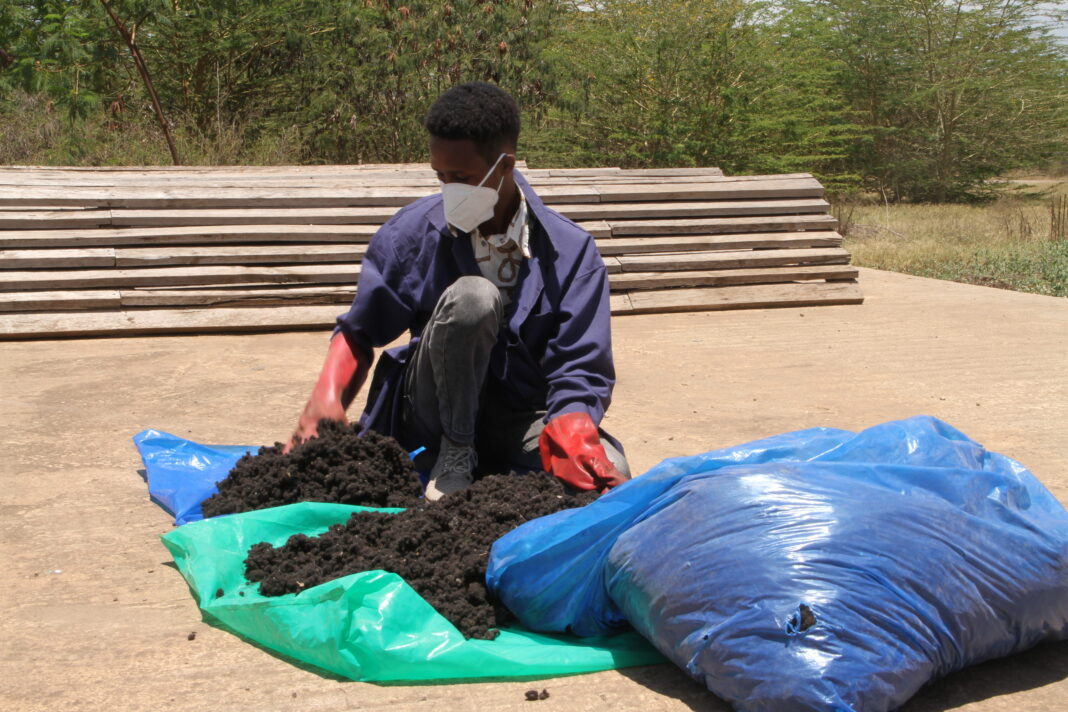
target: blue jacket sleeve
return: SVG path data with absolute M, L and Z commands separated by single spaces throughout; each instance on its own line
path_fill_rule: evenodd
M 599 424 L 610 402 L 615 379 L 611 342 L 609 288 L 607 271 L 598 257 L 593 265 L 575 276 L 560 303 L 556 334 L 548 343 L 543 364 L 548 386 L 546 423 L 560 415 L 572 412 L 587 412 L 595 424 Z
M 373 356 L 373 348 L 381 347 L 391 342 L 409 328 L 414 313 L 412 297 L 394 246 L 396 228 L 392 220 L 385 224 L 372 238 L 362 262 L 356 295 L 348 312 L 338 317 L 337 330 L 342 332 L 349 342 L 364 349 L 369 359 Z

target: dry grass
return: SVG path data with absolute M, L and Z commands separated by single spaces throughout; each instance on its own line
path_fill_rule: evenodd
M 1033 182 L 1014 182 L 1006 187 L 1000 199 L 988 205 L 908 205 L 882 206 L 869 204 L 836 206 L 835 212 L 841 221 L 847 247 L 858 265 L 924 276 L 1055 296 L 1068 296 L 1068 235 L 1064 234 L 1063 207 L 1068 191 L 1068 180 L 1037 179 Z
M 101 166 L 120 165 L 171 165 L 173 161 L 153 115 L 124 115 L 121 123 L 110 122 L 107 117 L 99 116 L 73 123 L 65 118 L 62 111 L 40 95 L 17 93 L 0 103 L 0 164 Z M 222 124 L 209 136 L 186 124 L 180 124 L 172 129 L 180 158 L 185 165 L 271 165 L 300 163 L 300 137 L 296 127 L 270 135 L 251 136 L 247 126 Z

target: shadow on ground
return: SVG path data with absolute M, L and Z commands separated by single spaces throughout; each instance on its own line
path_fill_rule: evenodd
M 964 705 L 1045 686 L 1068 678 L 1068 642 L 1043 645 L 1026 652 L 973 666 L 948 676 L 924 688 L 901 708 L 898 712 L 944 712 Z M 621 669 L 620 674 L 658 694 L 675 699 L 695 712 L 730 712 L 731 706 L 708 691 L 672 664 L 658 665 Z
M 1068 642 L 1042 645 L 1026 652 L 973 666 L 948 676 L 923 689 L 906 704 L 900 708 L 900 712 L 941 712 L 975 702 L 1045 686 L 1068 678 Z
M 673 664 L 665 664 L 625 668 L 616 671 L 621 675 L 647 688 L 655 693 L 677 700 L 695 712 L 732 712 L 730 706 L 684 673 Z

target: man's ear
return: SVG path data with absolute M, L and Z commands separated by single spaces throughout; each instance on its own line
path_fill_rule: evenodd
M 511 175 L 516 165 L 516 157 L 514 152 L 506 153 L 501 160 L 502 172 L 502 177 Z

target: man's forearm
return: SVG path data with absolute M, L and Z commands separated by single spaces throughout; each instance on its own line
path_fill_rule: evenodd
M 352 348 L 343 333 L 338 332 L 331 340 L 328 352 L 312 395 L 313 399 L 340 403 L 343 410 L 347 410 L 365 381 L 369 370 L 370 361 L 359 348 Z

